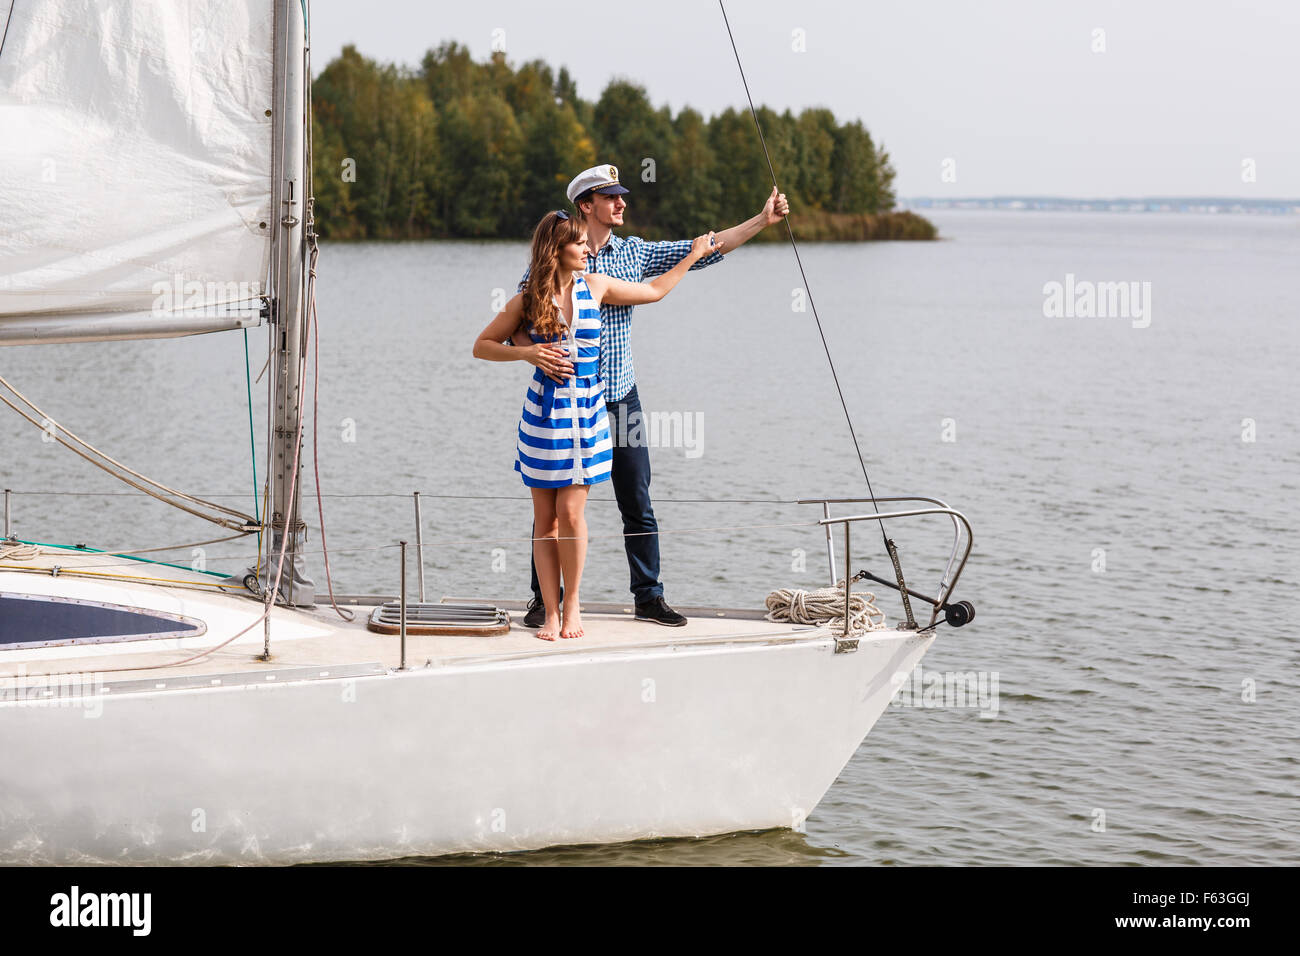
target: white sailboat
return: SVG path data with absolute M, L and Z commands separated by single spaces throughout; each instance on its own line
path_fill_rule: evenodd
M 842 552 L 845 608 L 850 606 L 851 527 L 925 515 L 951 520 L 955 540 L 934 600 L 928 621 L 863 631 L 842 625 L 774 623 L 762 611 L 683 607 L 690 625 L 669 631 L 638 623 L 618 604 L 584 608 L 587 637 L 551 646 L 508 619 L 511 602 L 416 604 L 389 595 L 338 597 L 357 612 L 351 621 L 317 600 L 300 502 L 302 420 L 314 242 L 311 226 L 308 24 L 302 0 L 16 0 L 9 5 L 0 65 L 0 346 L 172 336 L 265 326 L 272 343 L 269 504 L 264 522 L 158 485 L 69 434 L 3 378 L 0 399 L 65 444 L 139 489 L 222 526 L 224 535 L 267 531 L 259 564 L 233 579 L 121 553 L 34 543 L 41 535 L 13 536 L 7 495 L 0 573 L 0 863 L 281 863 L 501 851 L 802 826 L 934 639 L 937 623 L 964 624 L 974 609 L 949 600 L 971 549 L 970 525 L 960 513 L 930 498 L 820 499 L 832 582 Z M 832 515 L 836 508 L 870 501 L 870 513 Z

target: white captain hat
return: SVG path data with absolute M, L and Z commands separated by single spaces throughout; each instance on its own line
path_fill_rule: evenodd
M 607 195 L 624 194 L 630 192 L 619 183 L 619 175 L 617 167 L 613 165 L 598 165 L 585 170 L 577 175 L 570 183 L 567 189 L 567 196 L 570 202 L 576 202 L 578 197 L 590 192 L 596 192 Z

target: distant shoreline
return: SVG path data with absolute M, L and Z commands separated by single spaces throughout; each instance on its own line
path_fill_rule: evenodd
M 792 213 L 791 224 L 797 240 L 812 242 L 926 241 L 941 239 L 937 227 L 930 221 L 910 210 L 900 209 L 878 214 L 842 214 L 811 211 L 799 216 Z M 462 236 L 432 235 L 380 236 L 376 237 L 334 234 L 323 238 L 329 243 L 429 241 L 528 242 L 527 237 L 506 235 Z M 649 241 L 677 240 L 692 237 L 669 232 L 658 226 L 639 227 L 634 221 L 614 231 L 621 236 L 636 236 Z M 756 243 L 788 242 L 785 228 L 764 229 L 750 241 Z
M 911 210 L 943 210 L 952 209 L 1014 211 L 1066 211 L 1089 212 L 1218 214 L 1277 215 L 1300 215 L 1300 199 L 1246 199 L 1223 197 L 1162 197 L 1077 199 L 1057 197 L 1000 196 L 980 198 L 909 197 L 898 200 L 899 208 Z
M 820 210 L 809 210 L 801 213 L 792 209 L 790 223 L 798 240 L 812 242 L 923 241 L 939 239 L 938 229 L 933 223 L 910 209 L 899 209 L 878 213 L 837 213 Z M 639 230 L 633 220 L 625 232 L 653 241 L 687 238 L 660 228 L 649 227 Z M 762 230 L 751 242 L 786 242 L 787 238 L 785 228 L 780 227 Z

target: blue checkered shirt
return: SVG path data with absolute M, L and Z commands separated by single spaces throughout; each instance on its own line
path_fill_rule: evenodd
M 613 234 L 595 256 L 588 255 L 588 271 L 634 282 L 661 275 L 669 271 L 691 252 L 691 240 L 648 242 L 638 237 L 625 238 Z M 600 358 L 599 371 L 605 386 L 606 403 L 621 401 L 636 384 L 631 349 L 631 320 L 634 306 L 601 304 Z M 691 271 L 707 267 L 723 260 L 722 253 L 715 252 L 693 264 Z M 516 290 L 521 292 L 529 274 L 527 268 Z

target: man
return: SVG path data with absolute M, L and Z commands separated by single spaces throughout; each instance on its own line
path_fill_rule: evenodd
M 688 620 L 665 603 L 661 581 L 659 542 L 649 489 L 651 476 L 649 451 L 644 442 L 636 440 L 642 415 L 635 379 L 630 342 L 632 306 L 601 305 L 600 373 L 605 385 L 605 397 L 613 442 L 612 483 L 623 522 L 636 619 L 668 626 L 684 626 Z M 622 224 L 628 190 L 620 183 L 617 167 L 603 164 L 580 172 L 568 185 L 567 196 L 580 218 L 585 219 L 588 235 L 588 271 L 637 282 L 666 273 L 690 253 L 691 241 L 647 242 L 638 237 L 620 238 L 611 231 Z M 698 261 L 691 271 L 722 261 L 722 256 L 740 246 L 768 226 L 780 222 L 789 212 L 786 197 L 774 188 L 760 214 L 716 234 L 720 251 Z M 546 617 L 534 563 L 531 581 L 533 596 L 523 623 L 529 627 L 541 627 Z M 527 269 L 518 287 L 521 292 L 528 275 Z

